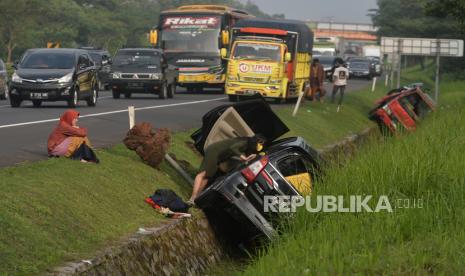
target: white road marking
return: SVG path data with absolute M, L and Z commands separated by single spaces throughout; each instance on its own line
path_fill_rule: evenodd
M 163 105 L 151 106 L 145 107 L 135 108 L 136 111 L 143 110 L 157 109 L 161 108 L 172 107 L 187 105 L 197 104 L 222 100 L 227 98 L 223 97 L 220 97 L 222 98 L 217 98 L 213 99 L 196 101 L 179 103 Z M 54 119 L 50 119 L 35 121 L 26 122 L 13 124 L 4 125 L 0 125 L 0 129 L 4 128 L 8 128 L 21 126 L 39 124 L 58 121 L 60 119 L 56 118 Z M 120 113 L 124 113 L 129 111 L 126 109 L 122 109 L 124 110 L 118 110 L 106 112 L 97 113 L 84 115 L 81 115 L 80 118 L 85 118 L 102 116 Z

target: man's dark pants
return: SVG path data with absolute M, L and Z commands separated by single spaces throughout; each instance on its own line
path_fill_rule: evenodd
M 335 97 L 338 91 L 340 92 L 340 96 L 339 98 L 338 105 L 341 105 L 343 100 L 345 89 L 346 86 L 344 85 L 340 86 L 334 85 L 333 88 L 331 100 L 331 103 L 334 103 Z

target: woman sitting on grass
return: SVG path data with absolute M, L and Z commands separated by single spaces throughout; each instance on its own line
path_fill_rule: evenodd
M 91 162 L 98 163 L 99 161 L 96 156 L 91 147 L 91 145 L 87 137 L 87 128 L 81 128 L 77 125 L 79 114 L 76 110 L 67 110 L 60 118 L 60 122 L 50 135 L 48 141 L 48 152 L 49 156 L 59 157 L 63 156 L 75 160 L 79 160 L 84 163 Z

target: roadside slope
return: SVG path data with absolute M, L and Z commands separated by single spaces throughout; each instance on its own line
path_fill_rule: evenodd
M 315 191 L 318 195 L 343 195 L 348 202 L 349 195 L 372 195 L 377 200 L 382 194 L 388 197 L 394 209 L 394 213 L 310 213 L 301 209 L 294 223 L 244 271 L 244 275 L 279 275 L 283 273 L 291 275 L 318 274 L 463 274 L 463 269 L 465 235 L 463 230 L 465 226 L 463 203 L 465 199 L 465 174 L 463 156 L 465 149 L 465 108 L 464 82 L 455 82 L 442 86 L 441 106 L 438 112 L 432 115 L 423 122 L 417 132 L 398 138 L 387 139 L 383 142 L 375 141 L 368 145 L 352 160 L 342 168 L 332 168 L 321 182 L 317 183 Z M 410 208 L 406 208 L 404 200 L 409 200 Z M 419 199 L 422 203 L 422 208 L 418 207 Z M 412 207 L 416 200 L 417 208 Z M 403 200 L 400 205 L 398 199 Z
M 158 171 L 141 163 L 138 156 L 119 145 L 109 149 L 97 151 L 102 163 L 97 166 L 60 159 L 54 159 L 7 168 L 0 169 L 0 193 L 2 197 L 0 204 L 0 274 L 37 274 L 66 261 L 84 259 L 90 256 L 96 251 L 130 233 L 134 233 L 139 227 L 163 223 L 164 219 L 143 202 L 143 198 L 159 188 L 171 188 L 186 199 L 190 193 L 190 187 L 165 162 Z M 371 124 L 365 116 L 375 98 L 379 97 L 380 92 L 373 93 L 365 90 L 348 94 L 344 110 L 340 113 L 336 113 L 336 106 L 331 104 L 307 103 L 302 107 L 296 119 L 290 116 L 292 111 L 290 107 L 279 109 L 278 113 L 293 131 L 288 135 L 302 135 L 312 144 L 318 147 L 337 141 L 349 134 L 357 132 Z M 185 143 L 190 140 L 188 132 L 174 134 L 170 151 L 180 159 L 190 162 L 189 172 L 193 175 L 201 159 Z

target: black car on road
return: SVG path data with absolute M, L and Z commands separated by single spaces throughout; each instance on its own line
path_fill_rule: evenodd
M 364 78 L 371 79 L 375 76 L 377 75 L 375 66 L 371 60 L 367 58 L 351 58 L 348 62 L 349 76 L 352 78 Z
M 5 63 L 0 59 L 0 100 L 4 100 L 7 99 L 8 95 L 8 75 Z
M 79 100 L 86 100 L 88 106 L 96 106 L 98 95 L 97 74 L 96 69 L 87 51 L 78 49 L 53 48 L 51 49 L 30 49 L 24 54 L 19 62 L 14 65 L 15 71 L 12 76 L 9 87 L 10 95 L 10 103 L 12 107 L 19 107 L 23 100 L 32 100 L 34 107 L 38 107 L 45 101 L 67 101 L 68 107 L 77 107 Z
M 147 93 L 158 94 L 160 99 L 173 98 L 176 88 L 177 70 L 168 66 L 164 58 L 162 51 L 158 49 L 142 48 L 126 48 L 118 51 L 114 58 L 111 77 L 110 84 L 112 90 L 113 98 L 118 99 L 122 93 L 126 98 L 130 98 L 133 93 Z
M 337 59 L 342 59 L 342 58 L 335 56 L 319 56 L 315 58 L 318 58 L 320 62 L 320 63 L 323 67 L 324 68 L 325 76 L 328 81 L 332 81 L 332 76 L 334 72 L 336 64 Z
M 110 53 L 106 50 L 98 48 L 92 47 L 80 47 L 80 49 L 87 50 L 89 54 L 94 62 L 97 70 L 98 80 L 98 86 L 100 91 L 109 89 L 109 83 L 111 68 L 112 61 Z
M 196 147 L 202 154 L 207 146 L 223 139 L 240 136 L 251 136 L 255 133 L 259 133 L 267 137 L 268 141 L 263 154 L 247 164 L 238 162 L 235 168 L 224 175 L 218 176 L 199 196 L 194 202 L 211 218 L 213 224 L 225 231 L 236 242 L 243 243 L 258 237 L 265 237 L 271 239 L 275 234 L 280 215 L 276 213 L 264 211 L 266 196 L 304 196 L 310 194 L 313 185 L 312 183 L 319 172 L 321 164 L 319 154 L 300 137 L 291 137 L 276 141 L 274 140 L 289 131 L 282 121 L 277 117 L 263 99 L 255 99 L 231 105 L 226 105 L 215 108 L 206 114 L 203 118 L 203 126 L 191 136 Z

